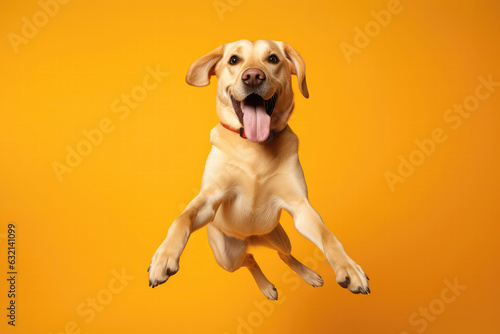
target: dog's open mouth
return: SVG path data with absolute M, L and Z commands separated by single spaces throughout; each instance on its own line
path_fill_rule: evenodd
M 259 94 L 252 93 L 243 100 L 238 102 L 232 95 L 231 97 L 234 110 L 239 119 L 240 122 L 243 126 L 247 139 L 256 142 L 263 142 L 269 137 L 270 129 L 271 116 L 274 110 L 274 109 L 278 95 L 276 92 L 270 99 L 264 100 Z

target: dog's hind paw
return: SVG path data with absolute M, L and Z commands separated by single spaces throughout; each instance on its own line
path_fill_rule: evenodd
M 269 284 L 264 287 L 260 287 L 261 291 L 268 299 L 273 300 L 277 300 L 278 298 L 278 293 L 276 289 L 273 284 Z
M 307 273 L 303 276 L 304 280 L 309 284 L 314 287 L 322 287 L 324 283 L 323 280 L 320 275 L 311 270 L 311 272 Z

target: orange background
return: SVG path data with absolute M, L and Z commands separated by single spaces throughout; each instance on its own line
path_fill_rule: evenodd
M 233 1 L 221 21 L 211 1 L 72 1 L 59 7 L 59 12 L 15 53 L 7 35 L 12 32 L 20 35 L 24 17 L 31 19 L 41 8 L 36 0 L 0 3 L 0 75 L 0 175 L 1 319 L 0 330 L 9 333 L 62 333 L 69 322 L 75 322 L 82 333 L 237 333 L 240 321 L 253 322 L 253 333 L 416 333 L 423 328 L 408 320 L 413 313 L 439 302 L 445 279 L 468 287 L 427 324 L 425 333 L 498 333 L 499 221 L 499 88 L 455 131 L 442 119 L 445 111 L 474 93 L 480 75 L 500 82 L 499 4 L 495 1 L 401 1 L 402 11 L 348 63 L 339 46 L 343 41 L 353 44 L 355 26 L 362 28 L 373 19 L 370 12 L 387 8 L 388 1 Z M 197 192 L 209 148 L 209 131 L 217 122 L 215 111 L 215 77 L 207 88 L 192 88 L 183 81 L 190 62 L 221 44 L 244 38 L 284 40 L 298 50 L 306 60 L 310 100 L 296 93 L 296 107 L 290 125 L 300 138 L 300 155 L 309 189 L 310 201 L 350 254 L 370 276 L 371 296 L 354 295 L 339 287 L 326 261 L 313 261 L 326 286 L 314 289 L 297 280 L 271 250 L 259 249 L 254 252 L 266 276 L 279 290 L 281 299 L 265 316 L 253 303 L 266 301 L 246 269 L 230 274 L 216 264 L 203 229 L 192 236 L 181 260 L 181 270 L 163 286 L 148 289 L 147 269 L 152 255 L 165 236 L 170 224 Z M 413 140 L 428 138 L 435 127 L 441 127 L 449 137 L 392 193 L 383 175 L 387 171 L 397 172 L 399 154 L 408 157 L 417 147 Z M 51 167 L 54 161 L 64 163 L 67 145 L 74 148 L 84 137 L 81 130 L 97 128 L 101 119 L 110 118 L 115 128 L 61 183 Z M 8 221 L 17 223 L 17 323 L 15 329 L 7 326 L 6 235 Z M 143 81 L 148 66 L 170 73 L 123 121 L 112 111 L 111 104 Z M 106 291 L 115 271 L 123 270 L 134 278 L 89 322 L 77 312 L 78 305 Z M 315 247 L 297 233 L 288 214 L 281 220 L 291 239 L 295 256 L 302 261 L 313 256 Z

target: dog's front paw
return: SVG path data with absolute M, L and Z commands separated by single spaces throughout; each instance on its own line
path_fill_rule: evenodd
M 155 253 L 151 261 L 151 263 L 148 269 L 149 275 L 149 285 L 153 288 L 157 286 L 166 282 L 169 278 L 171 276 L 177 273 L 179 269 L 179 262 L 178 258 L 168 254 L 164 249 L 163 244 Z
M 336 281 L 341 287 L 346 288 L 353 293 L 358 294 L 358 293 L 365 294 L 371 293 L 368 283 L 369 278 L 364 272 L 361 267 L 357 264 L 351 259 L 347 257 L 346 259 L 340 262 L 336 265 L 334 269 L 336 276 Z

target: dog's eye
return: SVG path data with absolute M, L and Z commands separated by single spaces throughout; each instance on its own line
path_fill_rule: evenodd
M 229 61 L 229 64 L 234 65 L 239 61 L 239 57 L 234 55 L 234 56 L 231 57 Z
M 277 56 L 276 55 L 273 55 L 269 56 L 268 60 L 270 63 L 274 63 L 275 64 L 279 62 L 279 60 Z

